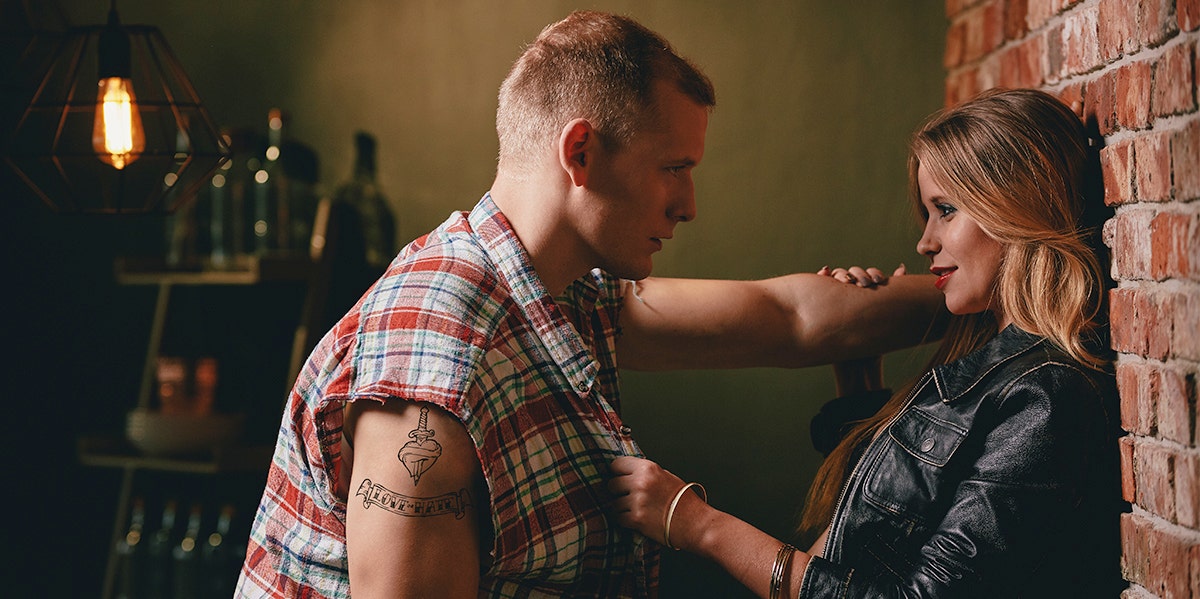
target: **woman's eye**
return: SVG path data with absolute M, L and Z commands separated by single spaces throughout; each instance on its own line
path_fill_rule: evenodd
M 934 206 L 942 217 L 948 216 L 956 212 L 957 210 L 955 207 L 948 204 L 939 203 Z

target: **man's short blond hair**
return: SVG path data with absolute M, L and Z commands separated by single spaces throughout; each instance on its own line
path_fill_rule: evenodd
M 690 61 L 678 55 L 662 37 L 627 17 L 589 11 L 577 11 L 558 22 L 547 26 L 516 61 L 500 88 L 497 121 L 500 168 L 524 172 L 536 156 L 547 148 L 566 124 L 575 118 L 585 118 L 591 123 L 602 143 L 614 149 L 624 145 L 655 116 L 653 87 L 658 80 L 666 81 L 704 107 L 715 107 L 715 92 L 709 79 Z

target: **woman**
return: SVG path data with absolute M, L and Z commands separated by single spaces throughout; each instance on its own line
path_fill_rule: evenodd
M 1098 199 L 1096 157 L 1079 118 L 1054 97 L 1037 90 L 992 91 L 936 115 L 914 136 L 909 163 L 911 196 L 926 227 L 916 249 L 927 258 L 953 320 L 928 373 L 895 395 L 872 417 L 854 424 L 822 465 L 807 501 L 801 528 L 822 533 L 808 551 L 800 551 L 705 503 L 701 486 L 685 483 L 652 462 L 635 458 L 616 459 L 611 484 L 618 520 L 659 542 L 713 559 L 760 597 L 1116 597 L 1121 584 L 1117 562 L 1119 494 L 1116 395 L 1102 336 L 1104 277 L 1083 208 Z

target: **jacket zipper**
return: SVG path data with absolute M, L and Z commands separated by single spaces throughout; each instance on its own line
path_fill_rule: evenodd
M 885 430 L 889 428 L 912 403 L 915 397 L 928 383 L 927 379 L 931 378 L 932 372 L 927 372 L 909 394 L 903 406 L 884 425 L 880 427 L 859 457 L 851 471 L 844 480 L 830 525 L 830 530 L 823 549 L 823 555 L 830 559 L 834 558 L 831 552 L 835 538 L 838 534 L 838 528 L 839 516 L 847 496 L 851 481 L 855 478 L 861 465 Z

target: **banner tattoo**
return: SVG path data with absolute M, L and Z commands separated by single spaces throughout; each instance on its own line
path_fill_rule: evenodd
M 453 513 L 458 520 L 464 517 L 466 506 L 471 505 L 469 493 L 465 488 L 455 493 L 450 493 L 428 498 L 414 498 L 389 490 L 382 485 L 373 483 L 370 479 L 364 479 L 355 495 L 363 497 L 364 508 L 370 508 L 372 504 L 377 505 L 386 510 L 403 516 L 416 517 L 434 516 Z

